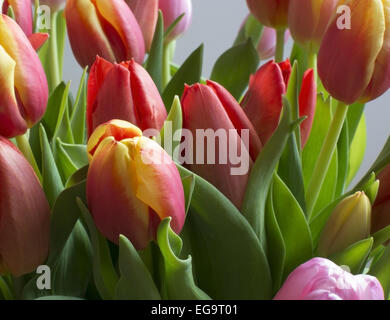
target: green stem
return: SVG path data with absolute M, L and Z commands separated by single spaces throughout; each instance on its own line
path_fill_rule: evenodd
M 314 78 L 317 85 L 318 80 L 317 79 L 318 75 L 317 68 L 317 54 L 314 52 L 310 51 L 308 54 L 308 68 L 313 69 L 314 73 Z
M 173 53 L 175 44 L 174 41 L 172 41 L 168 43 L 164 43 L 163 52 L 163 62 L 162 77 L 163 87 L 164 89 L 171 79 L 171 62 L 173 57 Z
M 308 217 L 310 218 L 313 211 L 316 203 L 333 156 L 348 110 L 348 106 L 342 102 L 338 102 L 334 116 L 326 138 L 323 144 L 320 154 L 318 158 L 308 186 L 306 194 L 307 204 L 307 209 Z
M 275 54 L 275 61 L 278 63 L 283 61 L 284 57 L 285 33 L 285 29 L 280 29 L 282 30 L 277 29 L 276 32 L 277 41 L 276 45 Z
M 3 295 L 6 301 L 7 300 L 13 300 L 14 297 L 13 296 L 11 288 L 9 286 L 5 280 L 0 275 L 0 290 Z
M 51 17 L 51 23 L 49 43 L 49 53 L 50 65 L 49 69 L 50 75 L 50 81 L 49 85 L 50 87 L 50 91 L 54 90 L 57 87 L 61 80 L 60 78 L 58 49 L 57 38 L 57 16 L 58 12 L 52 12 Z
M 23 135 L 15 137 L 19 149 L 28 161 L 33 168 L 40 182 L 42 183 L 42 176 L 39 169 L 34 156 L 26 134 Z

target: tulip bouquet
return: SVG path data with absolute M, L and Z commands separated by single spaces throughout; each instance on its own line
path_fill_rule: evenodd
M 0 299 L 277 299 L 390 299 L 390 139 L 371 168 L 356 185 L 352 184 L 363 159 L 366 144 L 365 105 L 385 92 L 390 86 L 390 0 L 246 0 L 250 12 L 229 49 L 217 59 L 209 78 L 202 77 L 203 46 L 196 48 L 181 66 L 173 63 L 176 40 L 191 24 L 192 4 L 190 0 L 4 0 L 0 17 Z M 62 81 L 66 34 L 77 62 L 84 70 L 77 91 Z M 285 41 L 291 37 L 295 41 L 291 54 L 287 57 Z

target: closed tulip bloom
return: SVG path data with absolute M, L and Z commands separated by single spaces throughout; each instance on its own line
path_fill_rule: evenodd
M 368 238 L 370 234 L 371 222 L 371 204 L 369 199 L 364 192 L 358 192 L 353 195 L 346 198 L 339 203 L 333 211 L 322 233 L 318 248 L 318 253 L 322 256 L 328 256 L 338 252 L 361 240 Z
M 153 129 L 160 130 L 164 124 L 167 114 L 163 101 L 152 79 L 146 70 L 132 59 L 132 60 L 118 64 L 113 64 L 98 56 L 91 69 L 88 85 L 87 108 L 87 118 L 88 134 L 91 135 L 95 128 L 99 125 L 113 119 L 119 119 L 128 121 L 137 126 L 142 130 Z
M 352 0 L 347 2 L 351 12 L 351 29 L 340 28 L 339 15 L 335 16 L 323 38 L 318 57 L 318 72 L 324 86 L 333 97 L 347 104 L 351 104 L 357 101 L 366 102 L 375 99 L 384 93 L 390 86 L 390 45 L 390 0 L 376 0 L 368 1 Z
M 48 96 L 48 90 L 46 78 L 44 71 L 38 56 L 24 33 L 15 21 L 5 15 L 0 15 L 0 123 L 0 135 L 7 137 L 12 137 L 23 134 L 31 127 L 40 120 L 45 112 Z
M 144 249 L 151 240 L 155 239 L 159 222 L 168 216 L 172 217 L 172 229 L 179 234 L 185 222 L 185 204 L 183 187 L 179 173 L 174 163 L 167 153 L 154 141 L 143 136 L 141 130 L 130 123 L 118 120 L 113 120 L 98 127 L 90 138 L 88 144 L 88 151 L 90 159 L 90 165 L 87 178 L 87 194 L 88 206 L 99 231 L 112 242 L 118 243 L 120 234 L 126 235 L 137 249 Z
M 242 202 L 248 179 L 249 170 L 261 149 L 261 142 L 255 130 L 238 103 L 225 88 L 214 82 L 208 80 L 207 85 L 200 84 L 196 84 L 192 86 L 186 86 L 182 97 L 183 127 L 191 132 L 195 140 L 198 130 L 206 130 L 210 129 L 217 134 L 218 132 L 226 136 L 226 145 L 224 145 L 223 139 L 217 139 L 213 149 L 207 148 L 206 141 L 204 146 L 194 145 L 193 154 L 195 159 L 190 159 L 190 163 L 186 163 L 188 168 L 204 178 L 216 187 L 235 204 L 237 208 L 241 207 Z M 235 148 L 234 153 L 243 156 L 243 161 L 247 161 L 248 165 L 247 172 L 239 175 L 232 175 L 231 168 L 240 166 L 234 162 L 227 156 L 230 152 L 231 148 Z M 249 141 L 242 140 L 241 136 L 244 129 L 248 130 L 249 136 Z M 214 163 L 210 163 L 206 160 L 212 155 L 216 157 Z M 204 156 L 200 162 L 197 154 L 204 151 Z M 228 157 L 223 162 L 221 158 L 225 156 Z
M 384 291 L 378 279 L 372 276 L 363 274 L 353 275 L 329 260 L 321 258 L 313 258 L 295 269 L 289 276 L 279 291 L 274 298 L 274 300 L 384 300 Z
M 65 15 L 70 43 L 74 54 L 79 64 L 83 67 L 92 65 L 98 55 L 112 62 L 117 62 L 129 60 L 133 58 L 139 63 L 143 63 L 145 52 L 145 46 L 143 36 L 139 25 L 134 15 L 124 0 L 67 0 L 65 11 Z
M 182 34 L 187 31 L 191 23 L 192 19 L 192 4 L 191 0 L 159 0 L 159 8 L 163 14 L 165 30 L 166 29 L 171 26 L 171 25 L 180 15 L 185 14 L 180 21 L 172 31 L 167 38 L 167 42 L 175 39 Z
M 314 52 L 318 51 L 322 38 L 332 18 L 336 12 L 336 7 L 339 1 L 340 0 L 290 0 L 288 18 L 288 23 L 291 34 L 295 41 L 299 42 L 303 46 Z
M 372 223 L 371 232 L 374 233 L 390 225 L 390 164 L 378 175 L 379 182 L 380 181 L 378 193 L 376 199 L 372 208 Z
M 15 16 L 15 20 L 23 30 L 27 36 L 31 35 L 33 31 L 32 26 L 33 28 L 33 22 L 32 11 L 31 0 L 4 0 L 2 10 L 3 14 L 7 14 L 9 7 L 11 7 L 13 11 Z
M 44 193 L 39 181 L 30 165 L 20 152 L 6 139 L 0 136 L 0 179 L 1 183 L 0 196 L 0 274 L 5 274 L 10 273 L 15 276 L 20 276 L 33 271 L 40 265 L 44 263 L 48 253 L 49 241 L 50 209 Z
M 274 57 L 275 53 L 276 45 L 276 34 L 274 29 L 264 26 L 263 29 L 259 42 L 257 46 L 257 51 L 259 55 L 260 60 L 267 60 L 273 57 Z M 285 40 L 286 42 L 289 38 L 290 34 L 288 30 L 287 30 L 285 34 Z
M 158 0 L 147 0 L 149 1 L 141 0 L 125 0 L 131 9 L 135 16 L 141 28 L 144 38 L 146 51 L 149 51 L 152 43 L 157 22 L 158 16 Z
M 247 0 L 247 4 L 250 11 L 263 25 L 276 29 L 283 29 L 287 28 L 287 24 L 288 10 L 290 0 Z
M 250 79 L 249 88 L 241 103 L 243 109 L 255 128 L 263 144 L 268 141 L 278 126 L 283 105 L 282 97 L 286 92 L 291 71 L 291 66 L 289 60 L 278 64 L 273 61 L 271 61 L 261 67 Z M 313 69 L 309 69 L 305 73 L 303 77 L 301 89 L 299 96 L 299 112 L 301 117 L 306 115 L 307 119 L 302 122 L 301 127 L 301 145 L 304 147 L 309 137 L 315 113 L 316 99 L 316 86 Z

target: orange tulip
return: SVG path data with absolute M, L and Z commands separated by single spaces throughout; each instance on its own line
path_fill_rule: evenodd
M 277 29 L 287 29 L 288 12 L 289 4 L 290 0 L 247 0 L 247 4 L 252 14 L 263 24 L 269 27 Z

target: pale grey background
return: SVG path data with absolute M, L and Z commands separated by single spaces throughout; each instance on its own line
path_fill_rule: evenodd
M 202 43 L 205 45 L 204 58 L 204 66 L 203 73 L 205 77 L 209 77 L 212 66 L 217 57 L 231 46 L 239 28 L 248 11 L 245 0 L 193 0 L 193 22 L 189 30 L 177 42 L 177 49 L 175 58 L 175 62 L 179 63 L 183 62 L 190 53 Z M 366 110 L 368 136 L 366 156 L 361 169 L 360 175 L 368 169 L 380 151 L 390 132 L 390 126 L 389 122 L 390 112 L 390 91 L 381 97 L 367 105 Z M 82 71 L 75 61 L 68 46 L 66 53 L 64 73 L 65 80 L 72 80 L 73 90 L 77 85 Z

